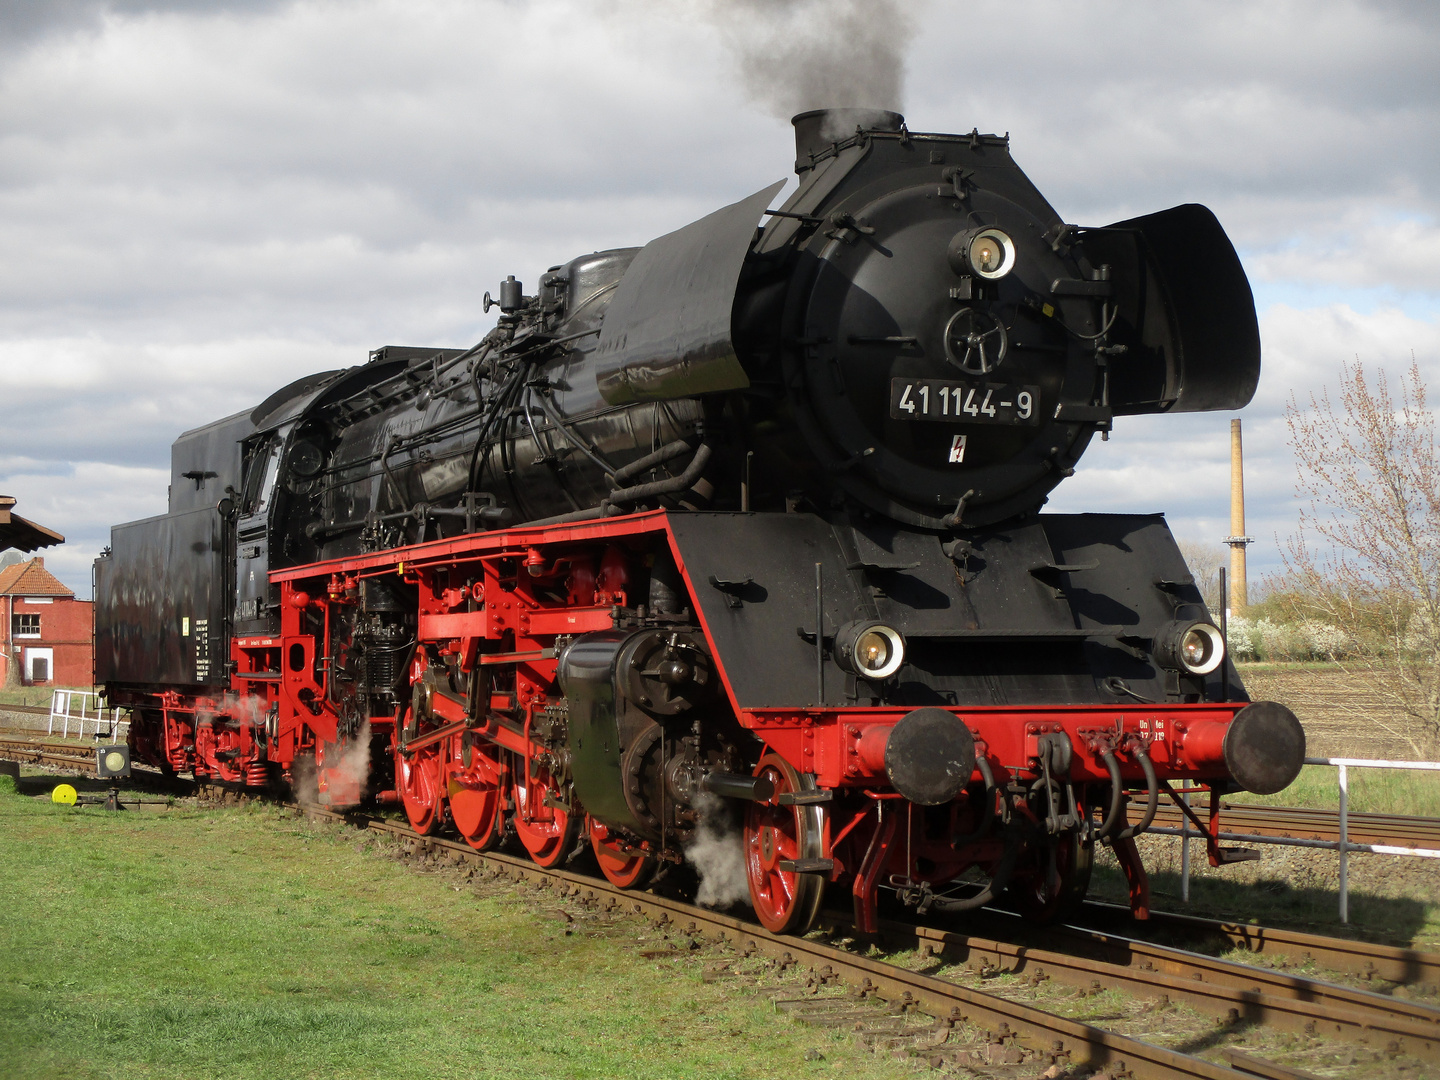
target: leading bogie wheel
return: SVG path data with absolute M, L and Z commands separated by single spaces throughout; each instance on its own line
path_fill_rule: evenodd
M 780 795 L 815 790 L 813 778 L 801 775 L 783 758 L 769 750 L 761 758 L 753 775 L 770 779 L 775 790 L 770 801 L 747 803 L 744 832 L 745 864 L 752 905 L 762 924 L 771 932 L 803 934 L 810 928 L 819 912 L 826 878 L 821 873 L 800 871 L 784 864 L 798 860 L 822 857 L 823 809 L 818 805 L 781 805 Z

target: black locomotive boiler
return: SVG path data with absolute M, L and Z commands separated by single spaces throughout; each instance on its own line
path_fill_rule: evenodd
M 1235 251 L 1211 212 L 1191 204 L 1096 229 L 1066 225 L 1010 158 L 1008 138 L 911 132 L 899 115 L 829 110 L 795 117 L 799 188 L 776 210 L 777 183 L 642 247 L 598 252 L 549 268 L 531 296 L 513 276 L 498 287 L 499 324 L 473 348 L 380 348 L 361 366 L 300 379 L 255 407 L 178 438 L 167 514 L 117 527 L 97 567 L 99 667 L 111 703 L 130 708 L 133 753 L 162 767 L 254 785 L 295 783 L 331 806 L 396 799 L 420 832 L 452 827 L 481 850 L 515 837 L 538 863 L 553 867 L 588 849 L 611 881 L 634 887 L 683 860 L 706 815 L 734 816 L 756 915 L 777 932 L 807 928 L 828 885 L 850 890 L 861 929 L 873 928 L 882 889 L 912 903 L 966 910 L 1002 897 L 1034 917 L 1053 917 L 1085 894 L 1095 843 L 1113 846 L 1143 915 L 1147 882 L 1134 843 L 1176 781 L 1210 788 L 1209 858 L 1231 858 L 1217 843 L 1220 793 L 1283 789 L 1304 759 L 1304 731 L 1282 705 L 1249 701 L 1162 516 L 1039 513 L 1048 495 L 1117 415 L 1241 408 L 1255 391 L 1261 361 L 1254 301 Z

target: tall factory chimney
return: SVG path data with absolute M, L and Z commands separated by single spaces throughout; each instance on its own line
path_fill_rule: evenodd
M 1231 420 L 1231 533 L 1224 541 L 1230 548 L 1230 567 L 1228 607 L 1232 615 L 1243 615 L 1248 603 L 1246 569 L 1246 548 L 1254 539 L 1245 534 L 1245 524 L 1241 419 Z

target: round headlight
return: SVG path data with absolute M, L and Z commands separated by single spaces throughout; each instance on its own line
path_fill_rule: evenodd
M 1154 655 L 1162 666 L 1194 675 L 1207 675 L 1219 667 L 1225 656 L 1225 642 L 1218 628 L 1208 622 L 1172 622 L 1156 638 Z
M 860 677 L 873 680 L 883 680 L 894 674 L 904 663 L 905 647 L 903 637 L 894 629 L 879 622 L 855 622 L 842 627 L 836 638 L 837 660 L 845 670 Z
M 961 248 L 966 266 L 970 272 L 983 279 L 994 280 L 1004 277 L 1014 268 L 1016 260 L 1015 244 L 1008 234 L 997 228 L 984 228 L 962 235 Z
M 1011 236 L 1001 229 L 992 227 L 977 227 L 963 230 L 952 237 L 947 250 L 947 258 L 953 270 L 963 277 L 972 275 L 984 280 L 995 280 L 1005 277 L 1015 268 L 1017 256 L 1016 246 Z

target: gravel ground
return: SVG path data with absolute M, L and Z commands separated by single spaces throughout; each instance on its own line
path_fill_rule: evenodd
M 48 714 L 14 711 L 0 706 L 0 726 L 15 729 L 37 730 L 43 732 L 48 728 L 49 722 Z
M 11 710 L 0 704 L 0 727 L 45 733 L 50 725 L 50 717 L 48 711 L 44 713 Z M 94 731 L 94 722 L 92 718 L 85 721 L 85 737 L 90 737 Z M 75 733 L 78 729 L 79 721 L 78 717 L 72 717 L 70 724 L 71 737 L 75 737 Z M 59 722 L 57 722 L 57 735 L 59 731 Z

